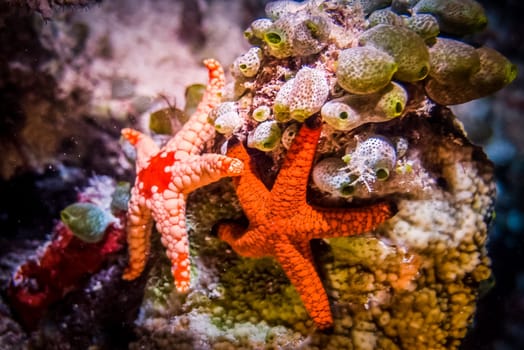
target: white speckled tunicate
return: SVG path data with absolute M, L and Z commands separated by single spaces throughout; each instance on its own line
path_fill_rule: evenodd
M 343 169 L 347 165 L 339 158 L 331 157 L 322 160 L 313 167 L 312 176 L 314 184 L 322 191 L 336 196 L 347 197 L 353 193 L 354 189 L 353 182 L 354 178 L 349 173 Z
M 385 137 L 380 135 L 376 135 L 368 138 L 362 142 L 358 143 L 356 148 L 351 154 L 351 159 L 349 165 L 350 169 L 359 169 L 359 173 L 363 173 L 368 169 L 374 172 L 376 179 L 380 180 L 384 180 L 388 178 L 390 171 L 394 168 L 397 159 L 397 155 L 395 147 L 391 141 Z
M 321 114 L 322 118 L 327 124 L 331 126 L 337 130 L 342 130 L 344 131 L 353 129 L 358 126 L 362 124 L 363 122 L 358 113 L 354 110 L 348 105 L 342 102 L 334 101 L 329 101 L 323 105 L 321 109 Z
M 247 52 L 236 58 L 233 64 L 233 75 L 242 75 L 248 78 L 252 77 L 256 75 L 260 67 L 261 61 L 263 57 L 262 50 L 258 47 L 253 47 L 247 51 Z
M 329 94 L 329 87 L 324 70 L 312 68 L 304 67 L 297 72 L 293 86 L 289 96 L 289 108 L 291 118 L 301 122 L 320 110 L 327 99 Z
M 257 126 L 253 132 L 248 135 L 247 143 L 248 147 L 254 148 L 258 149 L 262 151 L 269 151 L 275 148 L 279 144 L 281 136 L 281 131 L 276 121 L 266 121 L 261 123 Z

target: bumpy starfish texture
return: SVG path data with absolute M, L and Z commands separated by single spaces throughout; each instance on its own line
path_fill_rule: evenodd
M 209 112 L 220 103 L 222 90 L 225 82 L 224 71 L 217 61 L 209 59 L 204 62 L 209 71 L 209 81 L 203 97 L 195 112 L 178 133 L 161 149 L 150 137 L 135 130 L 127 128 L 122 130 L 122 135 L 136 148 L 137 154 L 136 167 L 137 177 L 131 192 L 127 220 L 127 238 L 129 254 L 129 264 L 123 275 L 124 280 L 132 280 L 139 276 L 145 267 L 150 247 L 150 236 L 154 219 L 157 228 L 162 236 L 161 241 L 172 264 L 172 272 L 177 290 L 186 293 L 190 285 L 190 276 L 189 245 L 186 227 L 185 212 L 187 195 L 195 189 L 216 181 L 223 177 L 239 175 L 243 169 L 243 162 L 237 159 L 217 154 L 200 154 L 205 144 L 214 135 L 215 129 L 207 120 Z
M 308 312 L 320 329 L 331 327 L 333 321 L 326 292 L 315 269 L 310 243 L 310 239 L 347 236 L 363 233 L 371 230 L 392 216 L 392 210 L 389 204 L 383 202 L 360 208 L 334 208 L 328 209 L 314 208 L 306 202 L 306 193 L 308 180 L 321 128 L 313 129 L 303 126 L 296 137 L 288 152 L 272 189 L 268 190 L 255 174 L 252 168 L 248 166 L 241 176 L 233 179 L 237 194 L 245 214 L 250 223 L 247 229 L 238 224 L 233 223 L 221 224 L 218 228 L 218 236 L 228 243 L 241 256 L 252 257 L 273 256 L 281 265 L 286 274 L 299 293 Z M 230 149 L 228 155 L 239 159 L 248 165 L 250 159 L 245 149 L 240 143 Z

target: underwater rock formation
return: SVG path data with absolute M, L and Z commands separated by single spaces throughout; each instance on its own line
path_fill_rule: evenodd
M 248 210 L 259 205 L 262 213 L 267 213 L 265 193 L 254 187 L 248 203 L 226 180 L 199 190 L 188 197 L 187 220 L 194 273 L 188 295 L 176 293 L 166 260 L 160 261 L 151 270 L 137 327 L 138 339 L 130 348 L 179 347 L 209 349 L 249 348 L 318 349 L 457 349 L 470 326 L 481 286 L 491 275 L 485 244 L 488 226 L 493 216 L 494 187 L 492 166 L 480 149 L 469 142 L 459 122 L 446 106 L 475 99 L 492 93 L 514 80 L 517 69 L 505 58 L 490 48 L 471 49 L 467 44 L 447 45 L 447 40 L 461 41 L 459 35 L 474 33 L 485 25 L 485 14 L 479 4 L 469 0 L 460 6 L 472 6 L 471 17 L 461 18 L 461 12 L 442 12 L 442 1 L 405 2 L 395 1 L 390 11 L 404 20 L 400 23 L 369 23 L 374 11 L 392 5 L 392 1 L 362 1 L 363 6 L 347 2 L 309 0 L 304 2 L 276 1 L 267 5 L 267 18 L 255 20 L 246 31 L 246 37 L 257 49 L 251 49 L 233 64 L 231 84 L 219 108 L 230 105 L 235 116 L 225 132 L 216 135 L 213 150 L 225 153 L 240 142 L 246 146 L 248 157 L 244 162 L 270 192 L 274 184 L 277 193 L 295 192 L 300 180 L 289 176 L 287 157 L 294 156 L 293 137 L 303 128 L 321 124 L 320 141 L 303 146 L 316 151 L 312 164 L 302 164 L 304 171 L 313 170 L 302 203 L 333 213 L 385 202 L 396 205 L 396 214 L 368 235 L 311 240 L 311 236 L 293 237 L 293 243 L 302 245 L 303 263 L 314 263 L 329 300 L 329 313 L 333 319 L 331 334 L 316 330 L 318 315 L 304 297 L 311 276 L 286 276 L 281 266 L 272 258 L 253 259 L 241 257 L 259 251 L 234 244 L 245 237 L 243 229 L 263 222 L 268 236 L 272 230 L 268 220 L 284 217 L 297 211 L 298 206 L 276 207 L 281 211 L 263 219 Z M 232 219 L 238 228 L 220 236 L 233 245 L 231 249 L 209 231 L 221 219 Z M 366 59 L 388 62 L 390 69 L 384 77 Z M 448 62 L 443 62 L 441 49 L 458 53 Z M 444 39 L 436 35 L 435 22 L 442 32 L 455 38 Z M 340 231 L 347 232 L 355 222 L 340 223 Z M 450 91 L 463 91 L 459 94 L 445 95 Z M 306 254 L 311 243 L 312 257 Z M 358 58 L 347 55 L 357 51 Z M 277 174 L 285 172 L 284 181 Z M 214 127 L 223 130 L 222 122 Z M 456 27 L 464 19 L 464 27 Z

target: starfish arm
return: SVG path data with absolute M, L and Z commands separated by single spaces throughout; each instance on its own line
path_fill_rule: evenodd
M 330 327 L 333 322 L 328 299 L 312 260 L 310 246 L 295 246 L 289 242 L 283 241 L 275 245 L 275 257 L 282 267 L 291 282 L 297 290 L 306 309 L 318 328 L 323 329 Z
M 166 250 L 166 254 L 170 260 L 172 265 L 171 270 L 177 291 L 184 293 L 188 291 L 190 284 L 190 269 L 189 246 L 188 236 L 186 226 L 186 196 L 180 192 L 167 189 L 162 193 L 153 195 L 152 202 L 153 216 L 156 222 L 157 229 L 161 235 L 161 242 Z
M 300 207 L 300 215 L 303 219 L 298 225 L 302 228 L 303 232 L 307 231 L 309 234 L 309 239 L 318 238 L 325 238 L 342 237 L 356 235 L 371 231 L 393 215 L 391 205 L 386 202 L 379 203 L 363 207 L 346 209 L 340 208 L 321 209 L 304 206 Z
M 214 126 L 209 123 L 208 116 L 212 109 L 219 105 L 221 101 L 222 93 L 225 83 L 225 77 L 223 69 L 219 62 L 213 59 L 206 59 L 203 64 L 208 68 L 209 76 L 208 83 L 202 99 L 195 112 L 182 128 L 166 145 L 166 150 L 169 152 L 174 151 L 176 159 L 182 159 L 189 155 L 199 154 L 202 150 L 206 142 L 214 135 L 215 131 Z
M 244 162 L 244 170 L 241 175 L 241 176 L 233 178 L 233 183 L 236 189 L 236 193 L 246 216 L 252 225 L 257 225 L 258 222 L 263 222 L 266 215 L 264 208 L 269 198 L 270 193 L 260 179 L 256 176 L 251 164 L 250 157 L 242 144 L 238 143 L 228 150 L 228 156 L 236 158 Z
M 159 148 L 157 144 L 148 136 L 136 130 L 129 128 L 124 128 L 121 132 L 122 136 L 134 146 L 136 150 L 136 167 L 137 173 L 141 170 L 147 167 L 150 158 L 159 152 Z
M 247 230 L 241 225 L 234 223 L 228 223 L 226 224 L 220 224 L 218 230 L 218 237 L 230 245 L 236 253 L 242 256 L 254 258 L 272 255 L 263 234 L 257 229 L 249 229 Z
M 227 176 L 237 176 L 241 174 L 244 168 L 244 164 L 241 160 L 218 154 L 205 154 L 201 155 L 191 155 L 182 161 L 176 162 L 173 166 L 173 173 L 172 182 L 179 192 L 187 194 L 198 188 L 209 184 Z
M 278 202 L 279 210 L 291 209 L 303 204 L 306 199 L 306 190 L 311 167 L 318 141 L 321 132 L 321 128 L 311 129 L 305 126 L 302 126 L 287 153 L 284 161 L 280 169 L 276 180 L 271 191 L 271 197 Z
M 143 202 L 143 198 L 139 195 L 136 187 L 134 187 L 131 194 L 131 198 L 128 207 L 126 226 L 129 259 L 128 266 L 124 272 L 122 278 L 126 280 L 132 280 L 138 277 L 144 269 L 149 254 L 150 244 L 150 238 L 153 221 L 150 211 Z

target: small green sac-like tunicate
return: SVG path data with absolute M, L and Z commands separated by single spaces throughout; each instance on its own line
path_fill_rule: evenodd
M 377 180 L 382 181 L 386 180 L 389 176 L 390 172 L 395 166 L 397 158 L 397 153 L 395 147 L 390 140 L 383 136 L 379 135 L 375 135 L 368 138 L 362 142 L 359 142 L 351 155 L 350 166 L 353 164 L 358 168 L 363 168 L 371 169 L 374 173 Z
M 487 24 L 487 17 L 481 4 L 473 0 L 420 0 L 413 8 L 413 13 L 429 13 L 435 16 L 439 23 L 440 30 L 446 33 L 461 36 L 471 34 L 483 29 Z
M 303 66 L 297 73 L 295 77 L 293 86 L 289 96 L 289 109 L 291 118 L 300 122 L 302 122 L 309 117 L 319 111 L 329 96 L 329 86 L 324 71 L 320 69 Z
M 494 49 L 487 47 L 481 47 L 477 49 L 480 59 L 480 69 L 470 77 L 471 84 L 476 87 L 479 92 L 484 96 L 491 94 L 501 89 L 516 79 L 518 72 L 517 66 L 511 62 L 503 55 Z
M 221 103 L 216 107 L 213 109 L 209 115 L 209 118 L 213 121 L 214 121 L 221 116 L 228 113 L 233 112 L 237 113 L 238 111 L 238 106 L 236 102 L 232 101 L 227 101 Z
M 345 197 L 351 196 L 355 192 L 354 180 L 356 179 L 343 169 L 347 166 L 340 158 L 330 157 L 331 158 L 326 158 L 317 163 L 313 168 L 312 177 L 314 183 L 322 192 L 326 192 L 336 196 Z
M 62 221 L 71 231 L 75 236 L 84 241 L 90 243 L 95 243 L 100 241 L 104 238 L 104 234 L 109 224 L 115 220 L 113 216 L 94 204 L 82 202 L 83 203 L 75 203 L 62 210 L 60 215 Z
M 262 151 L 270 151 L 274 149 L 279 143 L 282 135 L 281 130 L 277 122 L 273 121 L 264 121 L 257 126 L 253 132 L 248 135 L 247 142 L 248 147 L 254 148 L 258 149 Z
M 425 85 L 425 89 L 428 96 L 437 103 L 444 105 L 452 105 L 464 103 L 472 100 L 490 95 L 506 86 L 516 78 L 517 74 L 517 68 L 504 56 L 491 48 L 481 47 L 476 50 L 480 59 L 480 69 L 469 77 L 469 79 L 465 79 L 448 82 L 441 82 L 431 77 L 427 81 Z
M 429 76 L 442 83 L 447 84 L 458 81 L 468 80 L 471 75 L 480 69 L 480 56 L 474 47 L 460 41 L 446 38 L 437 38 L 436 43 L 429 48 L 431 66 Z
M 155 133 L 160 134 L 166 135 L 170 135 L 173 133 L 171 121 L 172 116 L 175 112 L 175 108 L 168 107 L 152 112 L 149 117 L 149 129 Z M 183 112 L 179 110 L 179 113 L 183 113 Z
M 397 69 L 397 65 L 393 57 L 386 53 L 375 48 L 374 47 L 356 47 L 350 48 L 340 51 L 337 63 L 336 74 L 338 84 L 346 91 L 355 94 L 370 94 L 378 91 L 385 87 L 390 81 Z
M 303 4 L 295 1 L 283 0 L 279 0 L 281 1 L 276 1 L 268 2 L 265 7 L 265 12 L 267 16 L 271 19 L 275 20 L 280 18 L 288 14 L 295 13 L 301 9 Z
M 267 45 L 269 54 L 277 58 L 285 58 L 291 56 L 293 52 L 292 41 L 294 33 L 294 27 L 287 21 L 281 20 L 277 20 L 264 34 L 263 40 Z
M 376 105 L 376 111 L 384 115 L 388 118 L 392 118 L 399 117 L 403 112 L 406 105 L 408 99 L 408 95 L 405 89 L 399 84 L 395 82 L 391 82 L 382 92 L 381 90 L 381 96 Z
M 429 14 L 415 14 L 406 19 L 405 22 L 406 27 L 418 34 L 423 40 L 427 43 L 433 42 L 440 32 L 439 25 L 437 19 L 433 15 Z
M 128 207 L 128 203 L 130 199 L 130 182 L 119 182 L 116 186 L 114 191 L 111 197 L 111 204 L 110 206 L 113 211 L 127 211 Z
M 214 124 L 215 130 L 220 133 L 226 135 L 230 135 L 234 132 L 241 128 L 242 124 L 242 119 L 237 112 L 232 111 L 222 114 L 215 119 Z
M 404 20 L 398 15 L 389 9 L 380 9 L 371 13 L 368 18 L 369 27 L 375 26 L 379 24 L 402 25 Z
M 260 105 L 262 106 L 259 106 L 253 110 L 252 117 L 255 121 L 261 122 L 267 120 L 271 115 L 271 110 L 269 106 L 265 105 Z
M 334 101 L 329 101 L 323 105 L 321 109 L 321 114 L 322 118 L 327 124 L 331 126 L 337 130 L 347 131 L 359 126 L 363 122 L 357 112 L 353 110 L 350 106 L 342 102 Z
M 291 78 L 282 85 L 276 96 L 274 100 L 273 108 L 273 112 L 276 120 L 280 122 L 285 122 L 291 120 L 290 113 L 290 95 L 294 86 L 295 78 Z
M 186 102 L 184 108 L 184 114 L 187 118 L 192 115 L 196 111 L 197 107 L 201 100 L 206 89 L 206 85 L 202 84 L 192 84 L 186 88 L 185 93 L 185 100 Z
M 413 31 L 405 27 L 381 24 L 367 30 L 361 34 L 359 41 L 360 45 L 371 46 L 383 51 L 393 57 L 398 69 L 395 73 L 393 78 L 401 81 L 412 82 L 424 79 L 429 72 L 429 53 L 426 45 L 423 39 Z
M 248 78 L 250 78 L 256 75 L 260 67 L 263 56 L 262 50 L 258 47 L 252 47 L 245 53 L 240 56 L 234 61 L 233 66 L 233 74 L 238 76 L 240 74 Z
M 263 39 L 264 37 L 264 33 L 273 25 L 273 21 L 271 19 L 267 18 L 260 18 L 255 20 L 251 23 L 251 24 L 249 28 L 254 36 L 259 39 Z

